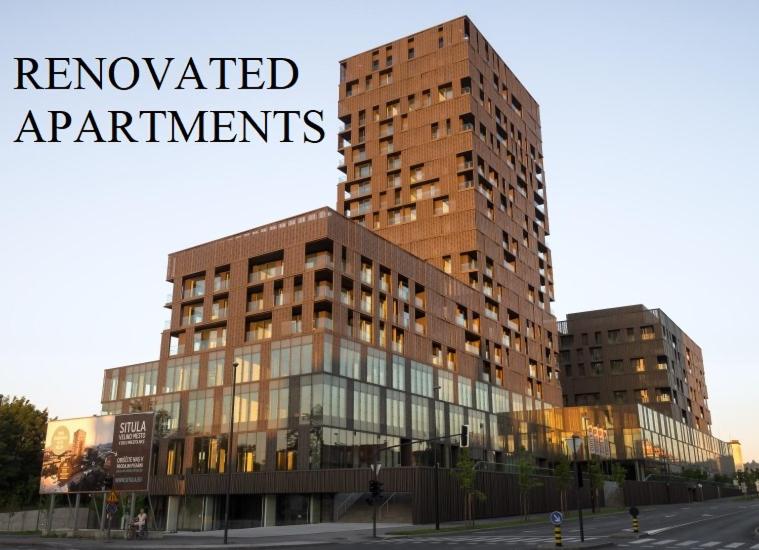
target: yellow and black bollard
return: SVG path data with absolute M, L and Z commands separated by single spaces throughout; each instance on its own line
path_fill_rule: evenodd
M 562 537 L 561 526 L 555 526 L 554 529 L 555 546 L 560 547 L 562 546 Z
M 639 524 L 638 519 L 637 517 L 633 517 L 632 521 L 633 533 L 638 534 L 639 532 Z

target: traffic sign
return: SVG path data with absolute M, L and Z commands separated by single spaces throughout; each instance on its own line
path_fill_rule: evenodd
M 550 516 L 549 516 L 551 523 L 555 526 L 559 526 L 562 524 L 563 518 L 563 514 L 559 511 L 553 511 L 555 512 L 551 512 Z
M 107 497 L 106 502 L 110 504 L 117 504 L 119 501 L 118 494 L 114 491 L 110 491 Z
M 116 503 L 109 503 L 106 508 L 106 510 L 109 515 L 113 515 L 117 513 L 118 507 Z
M 629 512 L 632 517 L 635 518 L 639 515 L 639 511 L 636 506 L 632 506 L 631 508 L 630 506 Z

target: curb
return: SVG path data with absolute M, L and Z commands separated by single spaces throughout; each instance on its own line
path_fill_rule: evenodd
M 599 541 L 593 541 L 582 543 L 575 543 L 563 544 L 561 548 L 607 548 L 617 546 L 612 541 L 606 540 Z M 557 546 L 553 545 L 543 545 L 535 547 L 539 550 L 555 550 Z
M 754 536 L 755 538 L 759 538 L 759 527 L 756 527 L 754 530 Z

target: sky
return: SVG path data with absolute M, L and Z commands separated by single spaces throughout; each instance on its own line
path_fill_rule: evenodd
M 759 277 L 757 250 L 759 178 L 752 166 L 759 150 L 759 2 L 624 1 L 440 2 L 159 2 L 101 3 L 17 2 L 4 4 L 0 21 L 0 258 L 0 282 L 6 314 L 0 318 L 0 394 L 25 396 L 59 418 L 98 413 L 103 369 L 158 358 L 161 331 L 170 312 L 162 307 L 171 285 L 165 281 L 167 253 L 336 202 L 338 60 L 466 13 L 540 104 L 556 292 L 555 311 L 560 318 L 568 312 L 638 303 L 661 308 L 702 347 L 715 436 L 742 441 L 745 460 L 759 459 L 756 394 L 759 389 L 755 325 L 758 299 L 752 288 Z M 147 144 L 13 143 L 30 108 L 47 127 L 46 110 L 68 109 L 80 123 L 86 111 L 174 109 L 191 114 L 200 109 L 323 109 L 327 136 L 321 143 Z M 290 57 L 300 69 L 298 84 L 288 90 L 154 90 L 143 86 L 131 91 L 15 90 L 15 57 L 123 57 Z

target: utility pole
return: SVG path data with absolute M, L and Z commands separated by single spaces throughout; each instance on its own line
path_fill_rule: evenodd
M 584 529 L 582 511 L 580 490 L 582 486 L 582 475 L 579 463 L 577 457 L 577 452 L 582 446 L 582 438 L 576 435 L 574 435 L 566 440 L 568 446 L 572 449 L 574 462 L 575 462 L 577 486 L 577 505 L 581 542 L 584 542 Z
M 226 461 L 226 486 L 223 543 L 228 544 L 228 538 L 229 514 L 232 469 L 232 465 L 234 421 L 236 381 L 236 374 L 238 363 L 234 362 L 233 364 L 231 405 L 229 437 L 227 444 Z
M 435 529 L 440 530 L 440 518 L 439 495 L 439 464 L 437 454 L 437 443 L 433 443 L 434 474 L 434 490 L 435 512 Z M 433 388 L 435 396 L 435 407 L 439 397 L 439 392 L 442 387 L 438 385 Z

